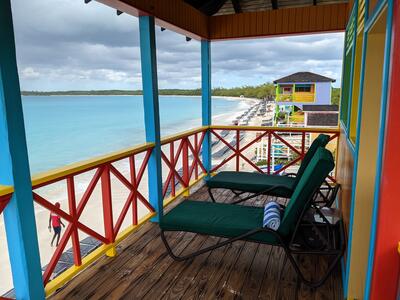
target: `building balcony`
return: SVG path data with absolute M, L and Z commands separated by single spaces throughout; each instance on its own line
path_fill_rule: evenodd
M 146 183 L 154 175 L 147 172 L 150 157 L 156 144 L 148 143 L 136 147 L 34 176 L 32 180 L 32 189 L 36 210 L 41 209 L 58 214 L 66 225 L 57 248 L 47 256 L 42 253 L 48 246 L 39 241 L 42 259 L 46 295 L 54 299 L 113 298 L 149 299 L 198 297 L 215 299 L 227 297 L 242 297 L 246 299 L 291 298 L 295 295 L 305 295 L 318 298 L 325 294 L 342 300 L 341 273 L 339 267 L 323 286 L 314 290 L 301 283 L 281 248 L 242 241 L 218 249 L 185 262 L 176 262 L 169 257 L 161 241 L 158 224 L 149 221 L 158 214 L 150 201 Z M 210 201 L 202 180 L 207 173 L 202 159 L 203 145 L 206 134 L 210 134 L 212 143 L 212 175 L 222 170 L 251 171 L 282 174 L 296 170 L 315 135 L 325 133 L 331 136 L 330 149 L 336 149 L 340 132 L 335 129 L 322 129 L 222 126 L 200 127 L 200 128 L 162 139 L 161 144 L 163 205 L 166 212 L 189 196 L 191 200 Z M 167 234 L 177 252 L 182 254 L 207 247 L 222 239 L 180 232 Z M 285 147 L 286 159 L 279 155 L 279 166 L 270 158 L 266 159 L 267 169 L 256 163 L 254 156 L 255 148 L 262 139 L 277 141 Z M 323 257 L 317 259 L 306 255 L 301 258 L 301 263 L 310 279 L 318 277 L 325 265 Z M 52 188 L 66 191 L 61 203 L 68 203 L 68 207 L 58 208 L 53 204 L 61 199 L 54 199 L 48 191 Z M 11 187 L 1 187 L 0 192 L 0 209 L 5 207 L 13 192 Z M 219 201 L 229 203 L 236 195 L 226 190 L 217 190 L 215 196 Z M 271 199 L 267 196 L 259 196 L 246 205 L 262 206 Z M 88 210 L 95 211 L 100 220 L 89 220 L 85 214 Z M 272 155 L 274 145 L 269 144 L 264 150 Z M 334 169 L 329 178 L 334 182 L 336 174 Z M 82 190 L 77 188 L 82 185 L 86 187 Z
M 295 92 L 297 93 L 289 94 L 280 94 L 276 95 L 276 102 L 285 102 L 304 103 L 310 103 L 315 102 L 315 93 L 307 92 Z

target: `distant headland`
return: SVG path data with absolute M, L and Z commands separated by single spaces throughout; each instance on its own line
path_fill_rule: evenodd
M 254 86 L 247 86 L 228 88 L 223 88 L 219 87 L 212 89 L 212 96 L 236 97 L 255 98 L 261 99 L 270 96 L 275 96 L 275 86 L 271 83 L 265 83 L 265 84 Z M 142 95 L 142 90 L 72 90 L 68 91 L 23 91 L 20 93 L 24 96 L 115 96 L 138 95 Z M 159 95 L 190 96 L 201 96 L 201 89 L 159 89 Z M 338 104 L 340 96 L 340 88 L 332 88 L 332 104 Z
M 270 95 L 273 96 L 275 92 L 274 86 L 271 82 L 256 86 L 248 86 L 229 88 L 215 88 L 211 91 L 213 96 L 217 96 L 238 97 L 242 96 L 248 98 L 258 98 L 260 99 Z M 142 90 L 73 90 L 69 91 L 22 91 L 22 96 L 94 96 L 102 96 L 108 95 L 112 96 L 135 95 L 142 95 Z M 201 96 L 201 89 L 159 89 L 159 95 L 168 95 L 191 96 Z

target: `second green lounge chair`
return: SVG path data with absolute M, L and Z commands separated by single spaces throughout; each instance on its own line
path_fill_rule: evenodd
M 286 198 L 290 198 L 302 175 L 319 147 L 324 147 L 328 144 L 330 137 L 324 134 L 320 134 L 312 143 L 303 160 L 296 175 L 294 176 L 271 175 L 255 172 L 246 172 L 224 171 L 220 172 L 210 179 L 206 180 L 206 184 L 212 201 L 216 202 L 211 190 L 217 188 L 230 189 L 237 195 L 244 193 L 253 193 L 254 195 L 239 200 L 234 203 L 238 203 L 249 199 L 260 194 L 264 194 L 274 196 Z
M 337 265 L 344 251 L 344 233 L 341 219 L 336 222 L 332 223 L 325 218 L 319 208 L 314 208 L 322 218 L 323 222 L 315 222 L 314 217 L 307 219 L 311 209 L 313 196 L 334 166 L 332 155 L 327 149 L 319 148 L 316 152 L 314 158 L 307 167 L 282 215 L 280 225 L 276 231 L 269 228 L 263 227 L 264 208 L 213 202 L 185 200 L 161 218 L 160 225 L 162 239 L 170 256 L 177 261 L 186 260 L 236 241 L 242 240 L 282 247 L 299 277 L 304 283 L 312 287 L 317 287 L 325 281 Z M 197 251 L 185 256 L 176 256 L 168 243 L 165 235 L 165 231 L 179 231 L 192 232 L 205 235 L 222 237 L 227 239 L 212 246 Z M 324 275 L 316 280 L 310 281 L 302 272 L 296 259 L 296 255 L 302 254 L 313 255 L 329 255 L 331 259 Z

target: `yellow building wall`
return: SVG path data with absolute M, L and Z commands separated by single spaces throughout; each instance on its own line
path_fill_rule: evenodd
M 382 78 L 384 57 L 386 18 L 386 9 L 381 15 L 373 27 L 368 35 L 368 40 L 366 56 L 365 75 L 363 86 L 363 102 L 361 116 L 360 137 L 360 144 L 358 158 L 356 186 L 354 204 L 353 230 L 350 261 L 350 267 L 348 293 L 348 298 L 363 299 L 364 294 L 369 248 L 371 223 L 373 204 L 373 197 L 375 189 L 376 165 L 379 124 L 381 105 Z

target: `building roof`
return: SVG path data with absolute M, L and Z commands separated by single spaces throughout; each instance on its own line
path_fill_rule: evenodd
M 306 126 L 335 127 L 339 126 L 338 125 L 338 114 L 328 113 L 330 112 L 326 112 L 322 113 L 313 113 L 309 114 L 307 118 L 307 122 Z
M 306 82 L 334 82 L 337 80 L 330 78 L 314 73 L 310 72 L 298 72 L 281 78 L 274 81 L 275 85 L 277 83 L 287 83 Z
M 302 110 L 305 112 L 338 112 L 339 108 L 338 105 L 303 105 L 303 106 Z

